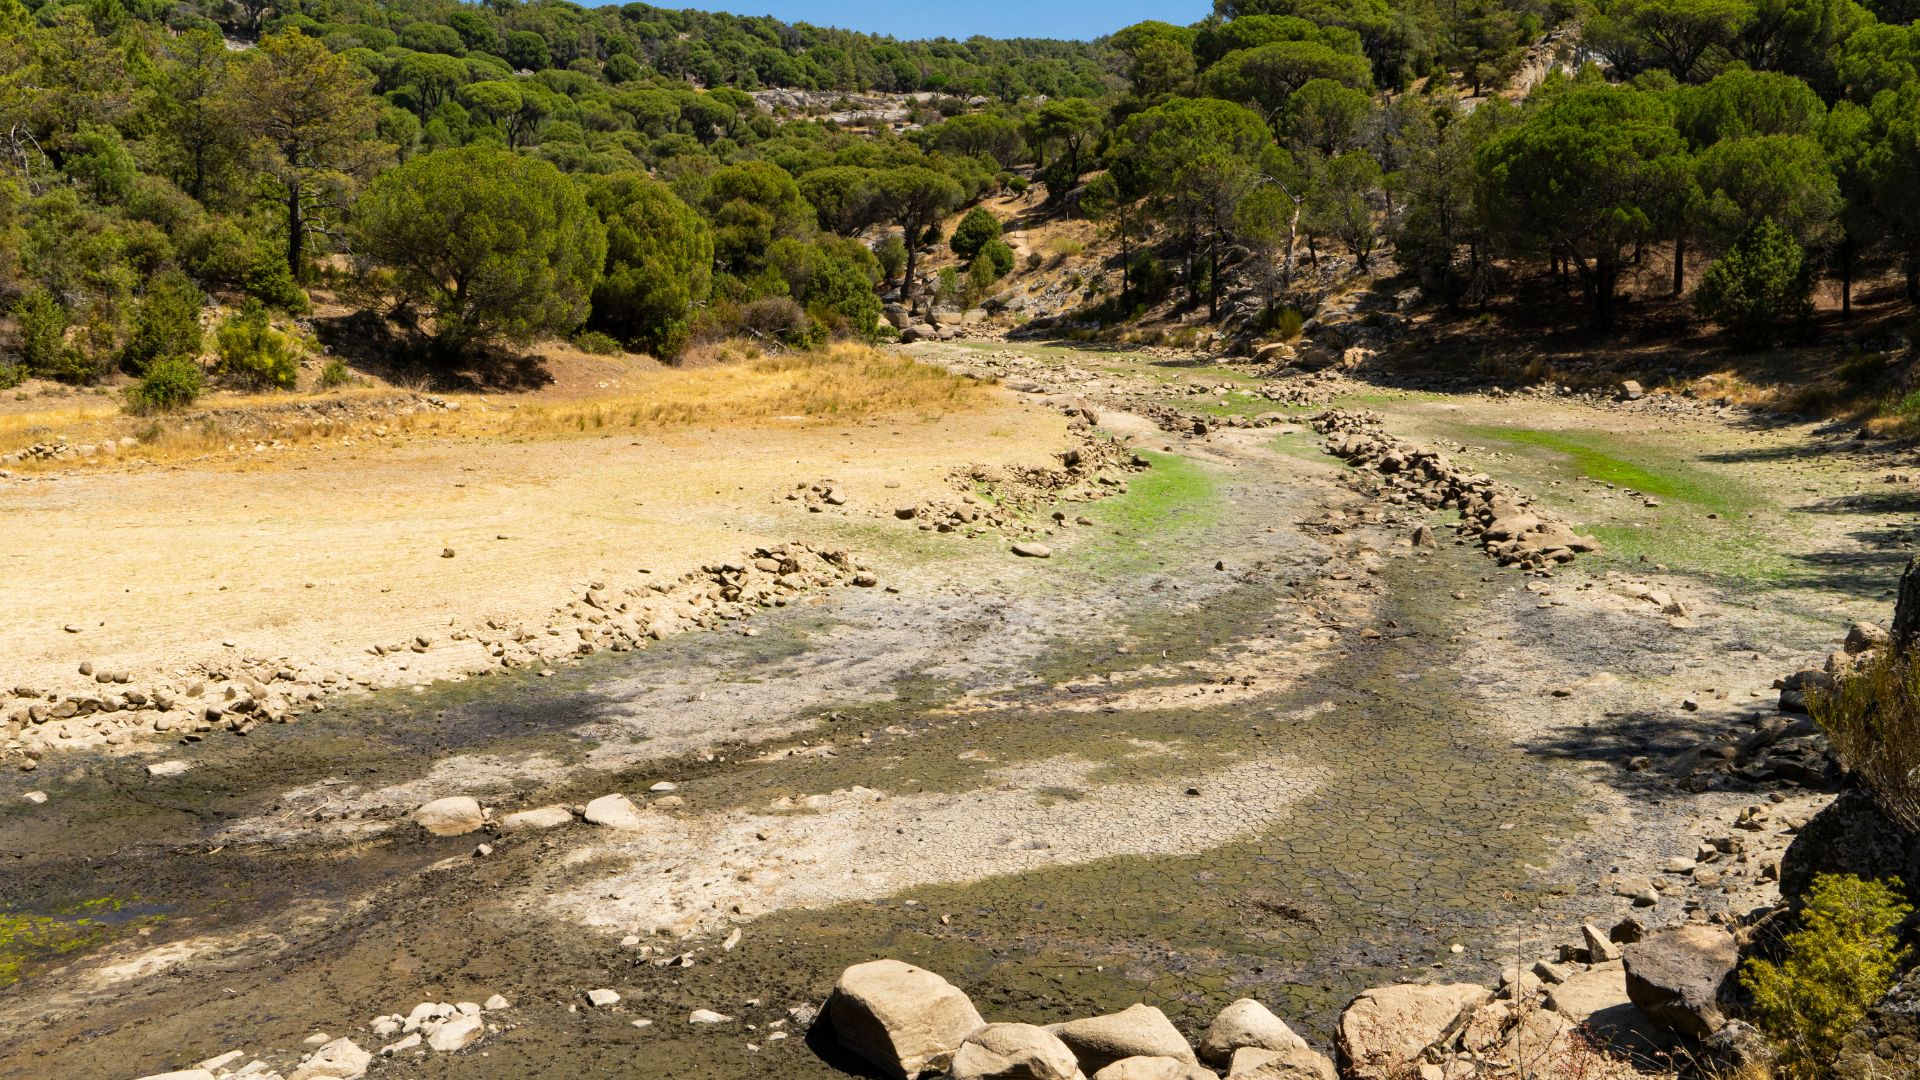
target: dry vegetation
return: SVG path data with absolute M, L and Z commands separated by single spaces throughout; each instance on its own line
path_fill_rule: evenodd
M 165 464 L 247 453 L 261 441 L 279 448 L 335 440 L 453 437 L 530 438 L 619 429 L 663 431 L 687 427 L 849 421 L 882 414 L 930 417 L 977 408 L 986 401 L 986 384 L 902 356 L 856 345 L 838 345 L 822 352 L 765 354 L 751 345 L 714 348 L 694 366 L 645 370 L 622 377 L 619 388 L 597 396 L 552 400 L 536 395 L 427 395 L 392 388 L 354 387 L 321 394 L 270 394 L 223 396 L 188 414 L 155 419 L 126 416 L 112 399 L 67 400 L 54 407 L 0 415 L 0 454 L 47 441 L 80 445 L 131 436 L 137 445 L 114 456 L 20 463 L 22 471 L 72 467 L 75 463 L 135 459 Z

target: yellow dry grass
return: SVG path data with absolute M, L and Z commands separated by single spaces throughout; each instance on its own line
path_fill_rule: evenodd
M 613 430 L 660 431 L 696 427 L 850 422 L 883 415 L 927 418 L 981 408 L 988 402 L 988 384 L 901 355 L 859 345 L 837 345 L 818 352 L 763 354 L 750 348 L 732 353 L 740 359 L 699 368 L 665 368 L 628 375 L 618 391 L 586 399 L 546 400 L 537 395 L 442 395 L 459 408 L 381 408 L 377 403 L 397 397 L 393 388 L 356 388 L 315 395 L 269 394 L 212 398 L 185 417 L 134 417 L 102 398 L 0 417 L 0 454 L 52 440 L 78 445 L 132 436 L 137 444 L 112 456 L 20 463 L 19 469 L 37 471 L 132 458 L 163 464 L 249 454 L 256 443 L 272 443 L 277 449 L 327 441 L 457 437 L 540 438 Z M 288 408 L 301 402 L 365 402 L 374 407 L 360 416 L 323 416 Z

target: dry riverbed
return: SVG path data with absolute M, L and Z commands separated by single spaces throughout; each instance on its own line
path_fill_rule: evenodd
M 1018 387 L 983 418 L 945 420 L 948 444 L 863 428 L 832 474 L 871 514 L 782 497 L 837 451 L 830 434 L 689 437 L 673 456 L 620 439 L 489 447 L 484 534 L 501 513 L 581 580 L 623 531 L 596 526 L 618 507 L 731 484 L 755 496 L 662 524 L 690 564 L 782 538 L 845 551 L 886 587 L 825 589 L 743 621 L 756 632 L 674 635 L 642 649 L 341 697 L 325 712 L 168 752 L 192 767 L 158 778 L 120 747 L 66 750 L 0 783 L 0 1077 L 137 1077 L 241 1049 L 290 1075 L 316 1031 L 378 1048 L 374 1019 L 428 1003 L 508 999 L 472 1049 L 375 1058 L 371 1076 L 831 1076 L 847 1064 L 799 1023 L 847 964 L 892 955 L 964 985 L 989 1018 L 1045 1023 L 1150 1001 L 1193 1036 L 1233 997 L 1257 996 L 1323 1047 L 1338 1011 L 1360 988 L 1410 978 L 1491 980 L 1503 962 L 1549 958 L 1583 923 L 1738 915 L 1770 899 L 1769 861 L 1821 794 L 1742 780 L 1711 763 L 1773 711 L 1772 678 L 1821 661 L 1853 618 L 1882 618 L 1912 509 L 1887 460 L 1832 435 L 1704 412 L 1673 416 L 1560 399 L 1439 398 L 1324 378 L 1274 396 L 1244 372 L 1147 357 L 988 345 L 921 346 L 918 354 Z M 1384 497 L 1301 422 L 1317 403 L 1378 411 L 1384 429 L 1512 484 L 1604 546 L 1545 576 L 1504 569 L 1451 530 L 1458 515 Z M 1110 468 L 1017 517 L 1051 557 L 1016 558 L 1006 529 L 939 532 L 894 512 L 934 496 L 966 507 L 947 476 L 957 457 L 1007 470 L 1067 447 L 1082 407 L 1151 466 Z M 426 554 L 379 579 L 432 600 L 435 626 L 509 603 L 513 562 L 452 575 L 485 542 L 424 537 Z M 311 551 L 376 540 L 337 522 L 382 516 L 381 486 L 463 471 L 452 451 L 417 448 L 353 462 L 366 483 Z M 244 651 L 291 655 L 327 642 L 265 571 L 201 610 L 272 610 Z M 489 832 L 440 838 L 412 823 L 417 806 L 470 795 L 491 813 Z M 1712 875 L 1667 872 L 1757 803 L 1769 816 Z M 115 505 L 112 476 L 51 482 L 41 523 L 54 528 L 61 498 Z M 165 479 L 227 511 L 245 519 L 234 477 L 190 472 Z M 635 804 L 624 828 L 580 822 L 571 811 L 613 792 Z M 250 546 L 280 551 L 299 505 L 288 487 Z M 498 830 L 509 813 L 567 807 L 554 828 Z M 315 605 L 328 618 L 384 617 L 377 582 L 359 608 Z M 115 618 L 164 624 L 161 601 Z M 177 574 L 180 605 L 210 587 Z

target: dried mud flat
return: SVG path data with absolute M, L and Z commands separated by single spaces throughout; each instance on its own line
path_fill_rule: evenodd
M 941 971 L 996 1017 L 1045 1022 L 1150 1000 L 1191 1032 L 1234 996 L 1257 996 L 1324 1045 L 1335 1013 L 1359 988 L 1409 977 L 1490 979 L 1505 958 L 1547 956 L 1572 928 L 1629 911 L 1622 882 L 1663 880 L 1651 925 L 1756 906 L 1769 895 L 1760 860 L 1708 888 L 1658 873 L 1766 794 L 1746 784 L 1687 779 L 1703 748 L 1735 741 L 1771 706 L 1770 680 L 1823 658 L 1849 619 L 1884 616 L 1883 584 L 1904 557 L 1904 485 L 1880 483 L 1887 462 L 1803 428 L 1772 429 L 1735 417 L 1660 418 L 1547 400 L 1452 399 L 1329 383 L 1326 398 L 1380 412 L 1390 433 L 1443 448 L 1601 536 L 1604 548 L 1544 578 L 1503 568 L 1450 533 L 1452 515 L 1384 500 L 1282 409 L 1262 426 L 1169 435 L 1147 404 L 1213 419 L 1273 410 L 1244 375 L 1161 358 L 994 347 L 926 346 L 921 355 L 999 376 L 1051 410 L 1084 406 L 1153 462 L 1112 498 L 1062 505 L 1047 559 L 1015 559 L 1002 539 L 927 532 L 889 516 L 816 521 L 895 590 L 838 588 L 749 619 L 756 633 L 693 634 L 555 669 L 370 694 L 301 721 L 193 746 L 186 773 L 152 779 L 139 758 L 77 751 L 0 779 L 0 907 L 40 935 L 0 998 L 0 1077 L 140 1076 L 240 1048 L 287 1071 L 316 1030 L 378 1046 L 368 1022 L 420 1002 L 510 998 L 495 1031 L 467 1052 L 376 1059 L 372 1076 L 833 1076 L 846 1066 L 789 1020 L 789 1007 L 818 1003 L 844 965 L 887 954 Z M 573 824 L 500 836 L 431 837 L 409 819 L 422 801 L 471 794 L 494 813 L 581 804 L 615 791 L 639 805 L 634 830 Z M 1815 808 L 1822 796 L 1783 788 L 1782 821 Z M 725 1024 L 687 1024 L 695 1008 L 732 1016 Z M 617 989 L 619 1005 L 589 1007 L 593 988 Z M 1442 542 L 1415 547 L 1421 524 Z

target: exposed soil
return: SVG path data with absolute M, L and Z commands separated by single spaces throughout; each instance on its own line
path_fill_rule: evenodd
M 497 1031 L 470 1051 L 376 1062 L 372 1076 L 832 1076 L 852 1067 L 786 1020 L 790 1005 L 819 1003 L 844 965 L 885 954 L 932 967 L 969 991 L 988 1018 L 1048 1022 L 1149 1000 L 1193 1035 L 1233 996 L 1257 996 L 1323 1046 L 1339 1009 L 1360 988 L 1414 977 L 1491 979 L 1504 958 L 1546 956 L 1584 920 L 1611 921 L 1630 909 L 1614 885 L 1657 872 L 1767 793 L 1693 764 L 1772 710 L 1771 679 L 1822 659 L 1852 618 L 1879 618 L 1910 533 L 1911 491 L 1882 481 L 1890 458 L 1822 433 L 1730 415 L 1662 416 L 1572 402 L 1378 391 L 1342 380 L 1328 398 L 1385 414 L 1385 429 L 1523 489 L 1605 547 L 1546 577 L 1502 568 L 1468 543 L 1413 547 L 1416 525 L 1448 537 L 1453 514 L 1389 502 L 1295 423 L 1176 436 L 1143 415 L 1145 402 L 1201 417 L 1308 412 L 1255 397 L 1246 375 L 1159 357 L 991 346 L 922 346 L 919 354 L 1026 385 L 1034 433 L 1076 398 L 1152 462 L 1111 497 L 1031 514 L 1053 557 L 1017 560 L 1001 539 L 925 531 L 892 516 L 711 508 L 674 528 L 681 551 L 805 523 L 812 538 L 852 548 L 892 589 L 838 589 L 753 618 L 754 633 L 691 634 L 556 670 L 380 691 L 293 724 L 198 744 L 184 775 L 149 779 L 139 759 L 76 751 L 0 779 L 0 913 L 77 921 L 111 897 L 115 919 L 12 953 L 24 977 L 0 991 L 0 1078 L 139 1076 L 239 1048 L 285 1068 L 315 1030 L 378 1047 L 367 1023 L 420 1002 L 511 998 Z M 732 480 L 768 498 L 789 469 L 771 437 L 705 440 L 706 465 L 646 468 L 624 439 L 489 448 L 484 469 L 508 475 L 473 521 L 514 513 L 531 536 L 559 498 L 607 509 Z M 379 549 L 383 484 L 444 482 L 465 466 L 452 448 L 360 457 L 326 536 L 295 545 L 283 537 L 312 525 L 297 487 L 282 490 L 247 547 L 270 553 Z M 579 825 L 502 837 L 429 838 L 408 816 L 425 799 L 469 793 L 500 814 L 619 791 L 641 804 L 642 832 Z M 1714 888 L 1669 881 L 1650 924 L 1745 911 L 1771 898 L 1763 868 L 1777 828 Z M 267 647 L 290 652 L 306 632 L 283 564 L 231 590 Z M 237 522 L 250 510 L 216 475 L 180 474 L 168 549 L 184 544 L 195 498 Z M 437 599 L 431 618 L 492 605 L 532 561 L 502 561 Z M 170 605 L 193 612 L 208 584 L 157 561 L 145 571 L 178 595 L 121 617 L 162 628 Z M 113 541 L 111 475 L 62 541 L 78 552 Z M 873 457 L 839 464 L 838 475 L 879 486 L 903 448 L 863 432 Z M 546 554 L 564 562 L 595 533 L 585 510 L 561 517 Z M 1824 795 L 1782 788 L 1781 822 L 1815 809 Z M 960 449 L 983 460 L 999 443 L 956 430 Z M 623 994 L 613 1009 L 590 1009 L 581 995 L 602 986 Z M 1651 588 L 1681 599 L 1683 616 L 1639 598 Z M 685 1022 L 696 1007 L 737 1018 L 711 1027 Z M 372 576 L 360 617 L 385 617 Z

